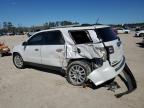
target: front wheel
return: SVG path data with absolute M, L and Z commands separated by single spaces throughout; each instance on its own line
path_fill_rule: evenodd
M 3 57 L 3 55 L 4 54 L 0 53 L 0 57 Z
M 67 81 L 71 84 L 75 86 L 80 86 L 84 84 L 87 80 L 87 76 L 91 71 L 91 69 L 89 65 L 84 61 L 75 61 L 71 63 L 70 63 L 67 69 Z
M 13 57 L 13 62 L 15 66 L 16 67 L 20 69 L 23 69 L 24 67 L 24 62 L 21 56 L 22 55 L 16 54 L 14 54 Z
M 144 37 L 144 33 L 142 33 L 138 36 L 143 37 Z

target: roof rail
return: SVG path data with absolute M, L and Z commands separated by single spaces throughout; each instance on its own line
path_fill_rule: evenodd
M 81 27 L 81 25 L 77 24 L 79 25 L 72 25 L 60 26 L 54 27 L 50 27 L 50 29 L 62 28 L 75 27 Z
M 85 25 L 81 24 L 83 25 L 78 24 L 76 25 L 72 25 L 60 26 L 54 27 L 50 27 L 50 29 L 63 28 L 76 27 L 83 27 L 92 26 L 103 25 L 101 24 L 93 24 Z

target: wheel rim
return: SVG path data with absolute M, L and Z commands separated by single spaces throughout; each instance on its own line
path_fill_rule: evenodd
M 75 85 L 79 85 L 85 82 L 86 78 L 86 72 L 84 68 L 82 66 L 78 65 L 74 65 L 70 68 L 69 73 L 69 77 L 71 82 Z
M 22 67 L 23 66 L 23 62 L 22 58 L 18 55 L 17 54 L 14 58 L 14 62 L 17 67 Z

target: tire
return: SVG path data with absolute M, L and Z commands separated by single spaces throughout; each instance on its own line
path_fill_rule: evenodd
M 89 65 L 84 61 L 75 61 L 71 63 L 70 63 L 67 69 L 67 81 L 71 84 L 75 86 L 82 86 L 87 80 L 87 76 L 91 71 L 91 69 Z
M 25 68 L 24 67 L 24 62 L 20 54 L 14 54 L 13 57 L 13 62 L 16 68 L 21 69 Z
M 139 37 L 144 37 L 144 33 L 140 33 L 142 34 L 139 34 Z
M 0 57 L 3 57 L 3 55 L 4 54 L 0 53 Z

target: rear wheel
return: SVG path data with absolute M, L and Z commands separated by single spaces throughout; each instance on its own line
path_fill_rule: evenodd
M 70 63 L 67 69 L 67 81 L 71 84 L 76 86 L 80 86 L 84 84 L 87 80 L 87 76 L 91 71 L 91 69 L 89 65 L 87 65 L 89 64 L 83 61 L 75 61 L 71 63 Z
M 24 62 L 20 54 L 14 54 L 13 57 L 13 62 L 16 67 L 20 69 L 23 69 L 24 67 Z

